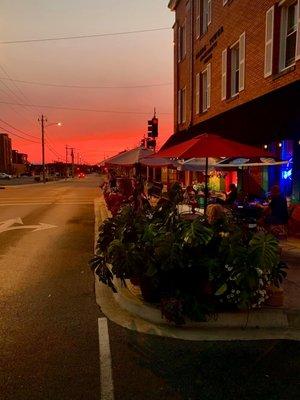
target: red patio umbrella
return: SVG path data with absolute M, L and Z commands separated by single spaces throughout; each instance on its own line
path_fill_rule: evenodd
M 224 138 L 215 134 L 209 134 L 205 133 L 194 138 L 160 151 L 151 157 L 162 157 L 188 159 L 193 158 L 226 157 L 272 157 L 273 155 L 267 151 L 256 147 L 244 144 Z
M 206 158 L 205 177 L 205 197 L 204 208 L 206 212 L 208 190 L 208 158 L 213 157 L 273 157 L 272 153 L 256 147 L 244 144 L 224 138 L 218 135 L 205 133 L 181 143 L 160 151 L 151 157 L 181 158 L 179 159 L 202 158 Z

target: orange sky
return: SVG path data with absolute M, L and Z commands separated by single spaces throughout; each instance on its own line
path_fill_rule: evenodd
M 65 156 L 65 144 L 75 148 L 85 162 L 95 163 L 126 148 L 133 148 L 147 131 L 147 120 L 152 117 L 153 107 L 157 107 L 160 129 L 159 143 L 162 144 L 172 132 L 173 120 L 173 44 L 172 29 L 154 32 L 60 41 L 14 44 L 0 44 L 0 128 L 0 132 L 4 132 L 3 128 L 33 141 L 39 141 L 40 131 L 37 121 L 39 114 L 44 113 L 50 122 L 62 121 L 63 127 L 49 126 L 46 130 L 48 142 L 55 154 L 47 147 L 46 152 L 47 162 Z M 17 40 L 130 31 L 157 28 L 172 27 L 174 15 L 167 9 L 167 1 L 159 0 L 75 0 L 41 0 L 37 1 L 1 0 L 0 31 L 0 42 Z M 1 79 L 7 77 L 6 72 L 12 78 L 17 80 L 65 85 L 94 86 L 136 86 L 158 84 L 167 84 L 163 86 L 142 88 L 120 89 L 86 89 L 53 87 L 34 85 Z M 41 158 L 41 143 L 33 143 L 10 135 L 13 141 L 13 148 L 29 154 L 29 159 L 33 162 L 39 162 Z M 42 107 L 42 105 L 108 111 L 116 111 L 118 113 L 73 111 Z M 30 107 L 2 104 L 10 103 L 34 104 L 38 107 Z M 27 136 L 8 126 L 3 121 L 33 136 Z

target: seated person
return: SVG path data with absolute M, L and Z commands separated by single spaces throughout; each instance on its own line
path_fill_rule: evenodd
M 225 204 L 230 205 L 234 204 L 237 199 L 238 194 L 236 185 L 232 183 L 229 186 L 229 191 L 226 195 L 226 197 Z
M 183 199 L 186 204 L 190 205 L 192 209 L 192 213 L 195 213 L 195 209 L 198 205 L 197 201 L 196 200 L 196 194 L 192 186 L 188 186 L 186 189 L 186 190 L 183 195 Z
M 211 204 L 207 206 L 206 217 L 207 215 L 207 220 L 210 225 L 214 225 L 219 223 L 223 223 L 225 221 L 226 217 L 225 211 L 222 205 L 220 204 Z
M 230 192 L 226 193 L 226 197 L 225 200 L 218 198 L 217 201 L 218 204 L 228 205 L 232 205 L 236 202 L 238 195 L 237 188 L 235 184 L 231 183 L 229 186 L 229 191 Z
M 287 201 L 285 197 L 280 193 L 280 189 L 278 185 L 274 185 L 271 189 L 271 199 L 269 204 L 266 210 L 267 214 L 265 218 L 265 223 L 271 225 L 286 225 L 288 221 L 288 212 Z

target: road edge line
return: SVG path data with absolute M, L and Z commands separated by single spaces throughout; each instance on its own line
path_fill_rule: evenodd
M 99 346 L 100 362 L 100 391 L 101 395 L 100 396 L 101 400 L 114 400 L 114 392 L 112 372 L 111 354 L 108 329 L 107 318 L 103 317 L 98 319 Z
M 96 253 L 96 249 L 98 237 L 100 222 L 101 224 L 100 206 L 100 199 L 94 199 L 94 213 L 95 217 L 94 234 L 94 253 Z

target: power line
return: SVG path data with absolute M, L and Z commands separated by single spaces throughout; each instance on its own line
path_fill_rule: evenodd
M 58 153 L 46 142 L 46 145 L 47 147 L 52 153 L 53 154 L 60 159 L 64 158 Z
M 109 33 L 94 34 L 86 35 L 66 36 L 62 37 L 40 38 L 36 39 L 14 40 L 16 41 L 1 41 L 0 44 L 16 44 L 23 43 L 44 42 L 55 41 L 68 40 L 79 39 L 92 38 L 99 37 L 116 36 L 127 35 L 143 33 L 160 31 L 167 30 L 171 30 L 171 28 L 169 27 L 164 27 L 160 28 L 157 28 L 140 30 L 130 31 L 117 32 Z
M 0 125 L 0 129 L 1 129 L 7 133 L 9 133 L 9 134 L 17 137 L 25 141 L 26 141 L 39 144 L 39 142 L 31 140 L 32 139 L 28 139 L 21 136 L 8 130 L 8 129 L 1 126 Z
M 8 123 L 2 119 L 0 117 L 0 121 L 4 123 L 10 127 L 11 128 L 27 136 L 34 138 L 39 139 L 38 137 L 27 133 L 26 132 L 19 129 Z
M 50 144 L 48 140 L 45 137 L 45 141 L 46 145 L 48 148 L 56 157 L 63 158 L 63 156 L 54 149 L 53 148 Z
M 14 86 L 21 94 L 26 101 L 28 101 L 28 98 L 27 97 L 20 88 L 16 85 L 14 80 L 12 79 L 6 70 L 3 66 L 3 65 L 0 64 L 0 68 L 7 77 L 6 80 L 7 80 L 11 81 Z
M 79 89 L 136 89 L 140 88 L 157 87 L 168 86 L 172 85 L 172 82 L 165 83 L 149 84 L 138 85 L 126 86 L 94 86 L 72 85 L 60 84 L 52 83 L 48 83 L 29 81 L 20 80 L 14 79 L 14 80 L 3 77 L 0 77 L 0 81 L 5 80 L 9 80 L 15 82 L 32 85 L 44 86 L 51 87 L 72 88 Z
M 123 114 L 144 115 L 149 115 L 149 111 L 147 112 L 132 111 L 114 110 L 105 110 L 89 109 L 85 109 L 73 107 L 58 106 L 44 105 L 25 104 L 21 103 L 12 103 L 8 102 L 0 101 L 0 104 L 14 105 L 21 106 L 36 107 L 54 109 L 65 110 L 74 111 L 91 112 L 102 113 Z M 172 113 L 170 112 L 161 112 L 158 114 L 163 115 L 172 115 Z
M 31 120 L 25 115 L 23 111 L 17 111 L 13 106 L 8 104 L 7 106 L 15 113 L 25 120 L 30 123 L 31 126 L 34 126 L 32 120 Z M 10 97 L 10 93 L 6 91 L 6 90 L 1 87 L 0 86 L 0 91 L 1 91 Z M 25 111 L 28 111 L 26 108 Z M 2 83 L 1 80 L 0 83 Z
M 19 92 L 23 97 L 26 100 L 24 101 L 30 102 L 30 100 L 15 82 L 17 82 L 16 81 L 12 79 L 12 78 L 4 67 L 4 66 L 0 64 L 0 68 L 4 73 L 7 77 L 8 79 L 12 84 Z M 39 110 L 36 111 L 39 113 Z

